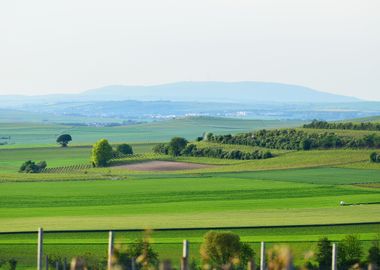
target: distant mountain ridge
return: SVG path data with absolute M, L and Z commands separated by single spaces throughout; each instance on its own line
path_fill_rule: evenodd
M 86 98 L 92 100 L 126 100 L 130 99 L 137 100 L 159 100 L 182 101 L 215 102 L 249 103 L 268 102 L 307 102 L 316 103 L 349 102 L 356 102 L 361 100 L 356 98 L 332 94 L 316 90 L 306 87 L 295 85 L 277 83 L 257 82 L 248 81 L 246 82 L 182 82 L 149 86 L 126 86 L 122 85 L 106 86 L 101 88 L 89 90 L 79 94 L 80 98 Z
M 149 86 L 127 85 L 112 85 L 90 90 L 77 94 L 57 94 L 34 96 L 17 96 L 13 95 L 5 96 L 0 96 L 0 102 L 6 105 L 18 104 L 66 102 L 107 101 L 135 100 L 142 101 L 158 101 L 162 100 L 171 101 L 196 102 L 250 103 L 271 103 L 275 102 L 292 103 L 346 103 L 361 101 L 357 98 L 323 92 L 310 88 L 296 85 L 276 83 L 247 81 L 243 82 L 210 82 L 181 82 Z

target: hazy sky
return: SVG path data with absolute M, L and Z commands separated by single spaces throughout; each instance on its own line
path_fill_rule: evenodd
M 5 0 L 0 2 L 0 94 L 38 94 L 62 92 L 77 92 L 110 84 L 151 84 L 181 81 L 217 80 L 227 81 L 254 80 L 298 84 L 329 92 L 355 96 L 371 100 L 380 100 L 380 0 L 175 0 L 101 0 Z

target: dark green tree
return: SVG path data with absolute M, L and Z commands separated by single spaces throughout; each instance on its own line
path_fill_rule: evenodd
M 380 250 L 379 241 L 374 241 L 368 252 L 368 258 L 367 256 L 368 263 L 370 263 L 377 266 L 378 268 L 380 265 Z
M 181 153 L 182 150 L 184 150 L 188 142 L 185 138 L 179 137 L 176 137 L 172 138 L 168 145 L 168 151 L 170 155 L 177 156 Z
M 112 147 L 106 139 L 101 139 L 93 146 L 92 153 L 92 162 L 95 167 L 104 167 L 108 165 L 113 156 L 113 151 Z
M 116 151 L 122 154 L 127 155 L 132 155 L 133 153 L 133 151 L 132 146 L 131 146 L 128 144 L 121 144 L 117 146 Z
M 72 139 L 71 135 L 67 134 L 63 134 L 59 136 L 56 141 L 58 143 L 63 147 L 67 147 L 68 143 L 73 140 Z
M 331 266 L 332 254 L 332 246 L 331 241 L 329 241 L 327 237 L 324 237 L 320 239 L 317 244 L 318 248 L 316 256 L 316 259 L 318 263 L 319 267 L 320 270 L 327 269 L 329 269 Z

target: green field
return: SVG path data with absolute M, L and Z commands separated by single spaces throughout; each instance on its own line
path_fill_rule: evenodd
M 286 123 L 204 118 L 189 118 L 127 127 L 104 128 L 84 127 L 67 127 L 59 125 L 27 124 L 0 124 L 0 129 L 5 135 L 10 134 L 16 141 L 16 145 L 0 146 L 0 240 L 0 258 L 17 258 L 22 268 L 34 267 L 36 234 L 29 233 L 42 226 L 46 231 L 88 230 L 104 230 L 104 232 L 48 232 L 46 236 L 46 250 L 47 254 L 70 257 L 80 254 L 100 259 L 105 256 L 107 236 L 105 230 L 118 229 L 116 242 L 129 243 L 142 233 L 127 231 L 133 229 L 166 229 L 152 233 L 152 242 L 162 258 L 179 259 L 182 239 L 191 240 L 193 257 L 199 259 L 198 249 L 204 233 L 209 229 L 224 227 L 239 234 L 244 242 L 249 242 L 258 252 L 258 243 L 265 240 L 271 244 L 286 243 L 291 246 L 296 256 L 296 261 L 302 261 L 305 252 L 317 248 L 315 243 L 322 235 L 339 242 L 347 234 L 357 234 L 366 248 L 380 234 L 380 164 L 368 162 L 371 149 L 351 149 L 300 151 L 270 150 L 275 154 L 274 158 L 259 160 L 231 160 L 210 158 L 180 157 L 176 158 L 152 153 L 152 148 L 157 142 L 166 141 L 175 134 L 193 139 L 204 131 L 236 133 L 257 128 L 283 127 Z M 108 138 L 112 142 L 131 142 L 135 152 L 134 156 L 117 160 L 112 164 L 122 164 L 153 160 L 165 160 L 209 164 L 214 166 L 200 169 L 176 171 L 134 171 L 119 167 L 74 169 L 66 167 L 89 163 L 92 144 L 100 137 Z M 49 168 L 63 168 L 58 172 L 34 174 L 17 173 L 20 165 L 29 158 L 36 161 L 46 160 Z M 74 144 L 64 149 L 53 144 L 55 135 L 66 131 L 74 136 Z M 241 145 L 218 145 L 211 143 L 199 142 L 198 147 L 219 146 L 226 150 L 252 151 L 259 148 Z M 340 206 L 342 200 L 348 206 Z
M 5 136 L 11 136 L 11 145 L 0 146 L 0 150 L 7 147 L 22 147 L 56 145 L 55 141 L 58 135 L 64 133 L 68 133 L 72 135 L 74 145 L 92 144 L 96 141 L 102 138 L 106 138 L 114 143 L 127 142 L 161 142 L 169 140 L 173 136 L 181 136 L 192 140 L 206 132 L 212 132 L 220 134 L 231 133 L 236 133 L 267 128 L 297 126 L 301 125 L 300 121 L 255 120 L 248 120 L 221 118 L 200 117 L 189 117 L 185 118 L 179 118 L 171 120 L 154 122 L 127 126 L 105 127 L 83 126 L 73 126 L 57 124 L 31 123 L 0 123 L 0 137 Z

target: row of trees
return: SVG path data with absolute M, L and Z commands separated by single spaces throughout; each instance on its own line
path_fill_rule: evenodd
M 313 120 L 310 124 L 306 124 L 302 126 L 305 128 L 324 129 L 333 129 L 354 130 L 365 130 L 376 131 L 380 131 L 380 123 L 366 122 L 357 123 L 351 122 L 338 122 L 340 123 L 333 122 L 321 121 L 317 120 Z
M 127 155 L 131 155 L 133 154 L 133 150 L 131 146 L 127 144 L 123 144 L 117 145 L 115 151 L 106 139 L 102 139 L 95 143 L 92 149 L 92 153 L 91 160 L 94 167 L 105 167 L 109 165 L 109 163 L 113 158 L 122 156 Z
M 380 136 L 375 134 L 366 135 L 361 138 L 357 138 L 345 136 L 340 136 L 334 133 L 308 133 L 301 130 L 291 129 L 277 129 L 273 130 L 262 130 L 255 132 L 232 135 L 231 134 L 225 135 L 215 135 L 211 133 L 207 134 L 206 138 L 208 141 L 225 144 L 233 144 L 248 145 L 276 149 L 299 150 L 321 149 L 342 148 L 380 148 Z
M 374 152 L 370 154 L 370 160 L 371 162 L 380 163 L 380 154 L 376 153 L 378 152 Z
M 226 159 L 248 160 L 257 159 L 264 159 L 273 157 L 273 154 L 269 151 L 262 151 L 256 150 L 252 152 L 243 152 L 239 150 L 235 150 L 227 151 L 220 147 L 209 147 L 199 148 L 194 144 L 189 144 L 187 140 L 179 137 L 175 137 L 167 144 L 158 144 L 152 149 L 156 153 L 177 156 L 185 156 L 204 157 L 208 157 Z

